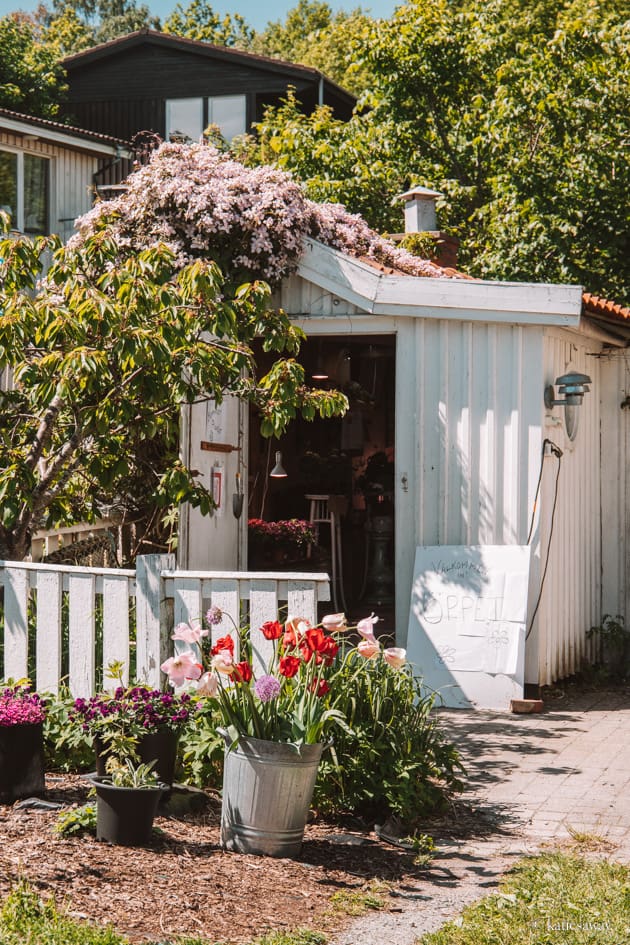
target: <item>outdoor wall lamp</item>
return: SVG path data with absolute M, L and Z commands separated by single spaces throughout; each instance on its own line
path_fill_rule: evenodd
M 578 425 L 578 413 L 576 408 L 582 405 L 584 394 L 590 391 L 591 378 L 587 375 L 577 372 L 570 372 L 557 378 L 554 385 L 546 385 L 544 392 L 544 399 L 545 407 L 550 410 L 555 406 L 563 406 L 565 415 L 565 428 L 570 440 L 574 439 L 577 433 Z M 559 394 L 564 396 L 557 400 L 555 394 L 555 386 L 557 386 Z
M 272 478 L 287 478 L 287 473 L 282 465 L 282 454 L 280 451 L 276 451 L 275 456 L 275 464 L 269 475 Z
M 570 372 L 555 379 L 555 386 L 558 386 L 560 395 L 565 394 L 564 399 L 555 399 L 554 385 L 546 385 L 544 393 L 544 398 L 545 406 L 549 409 L 555 406 L 580 406 L 583 400 L 584 394 L 590 390 L 591 378 L 587 375 L 576 372 Z

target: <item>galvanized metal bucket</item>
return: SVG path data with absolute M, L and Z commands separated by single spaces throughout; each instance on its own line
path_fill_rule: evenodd
M 322 750 L 322 744 L 308 745 L 299 747 L 242 736 L 235 747 L 230 745 L 225 733 L 226 740 L 221 821 L 221 844 L 227 851 L 287 858 L 297 856 L 300 851 Z

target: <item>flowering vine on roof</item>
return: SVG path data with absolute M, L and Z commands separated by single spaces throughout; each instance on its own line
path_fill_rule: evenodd
M 129 177 L 127 190 L 113 200 L 100 202 L 78 221 L 79 239 L 92 233 L 103 220 L 112 221 L 119 246 L 135 251 L 161 240 L 173 249 L 181 266 L 198 257 L 211 257 L 231 276 L 263 279 L 275 284 L 296 269 L 307 235 L 353 256 L 371 258 L 380 263 L 417 276 L 445 277 L 440 268 L 399 248 L 370 229 L 364 220 L 337 204 L 318 204 L 306 198 L 299 184 L 286 172 L 266 166 L 249 168 L 208 144 L 181 145 L 168 143 L 155 151 L 149 164 L 140 168 Z

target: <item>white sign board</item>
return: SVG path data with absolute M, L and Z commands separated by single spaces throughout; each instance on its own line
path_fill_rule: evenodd
M 409 659 L 428 687 L 438 691 L 446 706 L 508 709 L 511 699 L 523 699 L 525 641 L 528 594 L 530 551 L 528 546 L 429 546 L 416 548 L 407 646 Z

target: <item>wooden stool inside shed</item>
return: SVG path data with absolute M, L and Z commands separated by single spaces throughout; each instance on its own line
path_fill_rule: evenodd
M 320 495 L 308 494 L 304 496 L 310 503 L 309 521 L 315 526 L 316 533 L 319 538 L 320 525 L 328 525 L 330 529 L 331 565 L 332 600 L 335 610 L 339 611 L 339 602 L 343 605 L 344 613 L 347 609 L 343 586 L 343 562 L 341 537 L 340 508 L 346 501 L 343 496 Z M 311 557 L 311 545 L 307 549 L 307 558 Z

